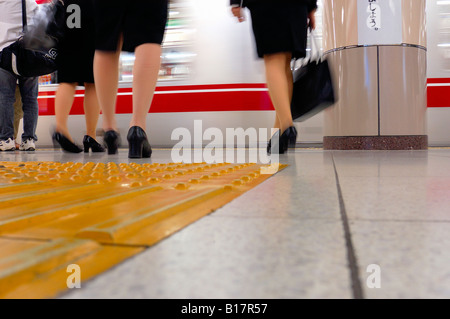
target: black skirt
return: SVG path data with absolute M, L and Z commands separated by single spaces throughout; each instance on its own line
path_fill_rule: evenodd
M 265 54 L 288 52 L 292 53 L 293 58 L 301 58 L 306 56 L 308 6 L 304 3 L 289 2 L 280 4 L 263 2 L 264 3 L 252 3 L 248 5 L 251 14 L 252 24 L 256 45 L 258 57 L 262 58 Z
M 95 36 L 94 9 L 92 0 L 64 0 L 66 11 L 66 22 L 64 37 L 59 46 L 59 50 L 57 60 L 58 69 L 57 78 L 58 83 L 76 83 L 81 86 L 85 83 L 94 83 L 93 64 L 95 49 Z M 79 6 L 72 11 L 73 7 L 69 7 L 72 4 Z M 68 7 L 72 9 L 67 12 Z M 79 12 L 80 16 L 77 16 Z
M 95 9 L 96 31 L 96 49 L 103 51 L 116 51 L 120 37 L 123 34 L 123 42 L 122 51 L 134 52 L 136 47 L 143 44 L 150 43 L 161 44 L 164 36 L 168 15 L 168 0 L 94 0 Z

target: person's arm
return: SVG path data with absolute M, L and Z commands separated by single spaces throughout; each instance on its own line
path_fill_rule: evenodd
M 308 15 L 308 27 L 312 30 L 314 30 L 316 27 L 316 23 L 315 14 L 316 10 L 315 9 L 311 11 L 310 11 Z
M 243 8 L 243 1 L 241 0 L 230 0 L 231 10 L 233 15 L 237 18 L 239 22 L 241 22 L 245 21 L 244 13 Z
M 309 0 L 307 5 L 308 7 L 308 27 L 312 30 L 314 30 L 316 28 L 316 24 L 315 15 L 317 8 L 317 0 Z

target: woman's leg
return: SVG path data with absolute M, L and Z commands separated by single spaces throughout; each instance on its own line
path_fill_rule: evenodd
M 150 108 L 156 87 L 161 60 L 161 45 L 149 43 L 138 46 L 135 51 L 135 62 L 133 72 L 133 115 L 131 120 L 130 127 L 134 126 L 138 126 L 145 130 L 146 126 L 146 118 Z
M 95 84 L 93 83 L 85 83 L 85 87 L 84 108 L 86 125 L 87 135 L 95 139 L 96 137 L 96 130 L 100 114 L 100 105 L 98 101 Z
M 292 100 L 294 83 L 293 82 L 293 75 L 291 67 L 292 55 L 290 54 L 289 53 L 286 57 L 286 70 L 285 68 L 286 77 L 288 81 L 289 102 L 289 105 L 291 105 Z
M 103 113 L 102 117 L 103 119 L 103 129 L 106 131 L 117 129 L 115 114 L 119 75 L 119 61 L 122 45 L 122 39 L 119 42 L 117 51 L 113 52 L 96 50 L 94 60 L 94 75 L 96 86 L 96 91 L 99 103 Z
M 63 135 L 73 143 L 73 140 L 69 133 L 67 125 L 69 115 L 73 104 L 76 87 L 76 83 L 61 83 L 58 88 L 56 93 L 55 102 L 55 107 L 56 127 L 55 131 Z
M 266 72 L 266 79 L 271 99 L 276 111 L 276 117 L 274 127 L 280 129 L 282 133 L 289 127 L 293 126 L 293 121 L 290 106 L 292 97 L 293 83 L 292 74 L 290 70 L 291 53 L 276 53 L 274 54 L 269 54 L 264 56 L 264 60 Z

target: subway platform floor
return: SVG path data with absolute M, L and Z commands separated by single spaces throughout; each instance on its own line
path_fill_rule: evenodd
M 57 297 L 63 299 L 87 298 L 162 299 L 299 299 L 333 298 L 341 299 L 364 298 L 371 299 L 450 298 L 450 148 L 431 148 L 427 151 L 325 151 L 319 148 L 298 149 L 280 157 L 280 162 L 289 166 L 229 203 L 125 261 Z M 0 152 L 0 161 L 23 162 L 33 161 L 114 163 L 172 163 L 171 149 L 154 149 L 151 159 L 129 160 L 125 149 L 120 149 L 119 155 L 93 154 L 68 154 L 50 149 L 39 149 L 35 152 Z

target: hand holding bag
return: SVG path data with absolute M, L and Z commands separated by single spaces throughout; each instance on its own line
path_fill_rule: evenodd
M 294 80 L 293 96 L 291 106 L 291 111 L 294 122 L 302 122 L 308 119 L 334 104 L 336 102 L 333 83 L 328 62 L 320 53 L 316 41 L 315 34 L 311 30 L 311 56 L 307 63 L 293 71 L 293 82 Z

